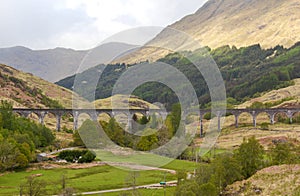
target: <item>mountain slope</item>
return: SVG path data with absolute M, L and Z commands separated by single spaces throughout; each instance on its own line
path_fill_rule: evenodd
M 72 91 L 69 90 L 46 81 L 31 74 L 24 73 L 6 65 L 0 64 L 0 87 L 1 85 L 0 98 L 2 100 L 7 100 L 13 103 L 13 106 L 23 108 L 23 107 L 34 108 L 62 108 L 60 107 L 68 108 L 72 108 Z M 84 100 L 79 98 L 80 102 L 84 102 Z M 74 96 L 78 96 L 75 93 Z
M 203 46 L 208 46 L 211 48 L 216 48 L 225 45 L 240 47 L 256 44 L 260 44 L 264 48 L 270 48 L 280 44 L 286 47 L 290 47 L 296 42 L 300 40 L 300 2 L 297 0 L 235 0 L 209 0 L 206 4 L 195 13 L 185 17 L 179 21 L 169 26 L 169 27 L 186 33 L 192 37 Z M 141 62 L 148 59 L 154 61 L 166 55 L 168 51 L 156 48 L 151 48 L 147 47 L 122 59 L 122 61 L 129 63 Z M 166 28 L 147 45 L 152 46 L 159 46 L 170 45 L 167 43 L 175 43 L 179 38 Z
M 10 48 L 4 48 L 0 49 L 0 63 L 9 65 L 21 71 L 31 73 L 48 81 L 53 82 L 57 81 L 68 76 L 75 74 L 78 69 L 82 71 L 85 69 L 98 65 L 102 63 L 109 63 L 115 56 L 113 55 L 121 54 L 124 52 L 135 48 L 135 46 L 121 43 L 110 42 L 90 50 L 86 50 L 78 51 L 72 49 L 58 48 L 46 50 L 31 50 L 31 49 L 19 46 Z M 83 61 L 86 56 L 88 56 L 87 60 Z
M 72 108 L 73 95 L 77 103 L 81 106 L 85 106 L 91 105 L 87 101 L 80 97 L 75 93 L 65 88 L 52 83 L 46 81 L 40 78 L 27 73 L 22 72 L 15 69 L 6 65 L 0 64 L 0 100 L 7 100 L 10 102 L 12 102 L 14 107 L 23 108 Z M 118 100 L 118 107 L 125 108 L 129 104 L 131 108 L 157 108 L 157 107 L 147 102 L 136 97 L 131 97 L 129 100 L 124 97 L 126 96 L 119 95 L 114 96 L 114 101 Z M 108 109 L 112 108 L 111 104 L 111 97 L 105 99 L 100 99 L 96 100 L 91 104 L 94 104 L 96 108 L 103 109 Z
M 219 47 L 223 45 L 234 45 L 238 47 L 252 45 L 258 43 L 264 48 L 269 48 L 278 45 L 282 45 L 286 47 L 292 46 L 295 42 L 300 40 L 299 31 L 300 33 L 300 2 L 297 0 L 247 0 L 243 1 L 237 0 L 210 0 L 193 15 L 185 17 L 180 21 L 170 26 L 171 27 L 185 32 L 191 35 L 201 42 L 204 45 L 213 48 Z M 163 34 L 158 37 L 164 37 Z
M 300 43 L 296 43 L 293 47 L 287 49 L 278 46 L 271 49 L 263 49 L 258 45 L 240 48 L 225 46 L 212 50 L 208 53 L 215 59 L 223 77 L 227 92 L 227 97 L 231 97 L 240 102 L 247 100 L 260 92 L 264 92 L 279 88 L 285 87 L 294 83 L 291 79 L 300 78 Z M 101 70 L 101 66 L 97 66 L 76 75 L 77 85 L 76 92 L 87 99 L 92 100 L 96 97 L 96 99 L 110 97 L 114 85 L 120 76 L 127 70 L 136 65 L 127 65 L 117 64 L 108 66 L 105 70 Z M 204 105 L 210 101 L 208 89 L 206 83 L 201 74 L 188 60 L 178 53 L 171 53 L 158 61 L 172 65 L 187 76 L 187 77 L 194 86 L 196 92 L 199 98 L 200 103 Z M 133 94 L 151 103 L 160 102 L 170 106 L 178 101 L 176 95 L 165 86 L 154 83 L 146 83 L 134 90 Z M 75 79 L 75 75 L 57 82 L 57 84 L 67 88 L 72 89 Z M 89 85 L 94 78 L 100 77 L 99 71 L 103 72 L 99 80 L 96 88 Z M 204 57 L 200 49 L 200 54 L 196 51 L 189 54 L 194 58 L 200 59 Z

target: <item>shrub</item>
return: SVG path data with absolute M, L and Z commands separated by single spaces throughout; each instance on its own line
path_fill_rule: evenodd
M 297 163 L 297 159 L 296 158 L 297 156 L 298 155 L 293 152 L 298 150 L 293 149 L 296 147 L 290 142 L 277 142 L 279 143 L 275 143 L 275 145 L 271 150 L 272 163 L 275 165 Z
M 261 102 L 256 101 L 254 102 L 253 102 L 249 108 L 254 109 L 263 109 L 267 107 Z
M 236 158 L 239 162 L 242 167 L 242 174 L 247 178 L 254 174 L 257 170 L 262 168 L 263 164 L 263 157 L 264 153 L 265 153 L 263 148 L 255 138 L 254 136 L 247 140 L 245 139 L 239 148 L 235 153 Z
M 209 112 L 207 113 L 203 116 L 203 119 L 208 120 L 209 120 L 213 118 L 217 116 L 215 115 L 210 112 Z
M 90 151 L 87 151 L 83 156 L 79 158 L 78 163 L 89 163 L 93 161 L 96 157 L 96 155 Z
M 267 123 L 262 123 L 260 127 L 261 127 L 262 130 L 269 130 L 269 124 Z
M 217 189 L 215 185 L 211 183 L 206 183 L 199 186 L 198 194 L 202 196 L 215 196 L 219 195 Z
M 86 150 L 65 150 L 59 153 L 59 158 L 62 159 L 66 160 L 68 162 L 74 162 L 78 161 L 78 163 L 86 163 L 91 162 L 96 158 L 95 154 L 90 151 Z
M 66 156 L 64 159 L 68 162 L 73 162 L 74 161 L 73 156 Z

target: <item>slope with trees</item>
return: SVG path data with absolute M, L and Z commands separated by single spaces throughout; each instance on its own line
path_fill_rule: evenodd
M 235 103 L 242 102 L 258 95 L 258 93 L 288 86 L 294 83 L 292 79 L 300 77 L 300 44 L 296 43 L 295 45 L 287 49 L 281 46 L 277 46 L 270 49 L 262 49 L 259 44 L 240 48 L 225 46 L 215 49 L 206 48 L 207 52 L 203 53 L 203 49 L 199 49 L 192 52 L 187 51 L 182 54 L 176 53 L 170 54 L 158 60 L 173 66 L 183 73 L 191 82 L 195 89 L 200 102 L 203 107 L 210 102 L 209 92 L 206 83 L 201 74 L 190 62 L 185 56 L 201 61 L 207 55 L 212 56 L 219 68 L 223 77 L 226 87 L 227 97 L 232 97 Z M 88 99 L 97 99 L 111 96 L 113 86 L 122 73 L 132 66 L 138 65 L 113 64 L 106 67 L 103 71 L 95 91 L 93 87 L 88 86 L 88 80 L 94 78 L 89 76 L 99 77 L 98 69 L 104 68 L 100 65 L 76 75 L 77 84 L 79 84 L 79 88 L 73 89 L 78 93 Z M 133 94 L 149 102 L 160 102 L 165 104 L 166 108 L 170 109 L 173 104 L 178 102 L 178 98 L 170 88 L 162 84 L 155 82 L 148 82 L 136 88 Z M 57 82 L 57 84 L 71 89 L 74 83 L 75 75 Z M 84 89 L 84 93 L 79 90 Z
M 0 171 L 12 170 L 27 167 L 29 163 L 36 160 L 35 153 L 35 149 L 46 147 L 53 143 L 55 138 L 49 129 L 41 125 L 36 124 L 33 122 L 25 118 L 15 116 L 12 111 L 12 106 L 9 102 L 2 101 L 0 105 L 0 167 Z

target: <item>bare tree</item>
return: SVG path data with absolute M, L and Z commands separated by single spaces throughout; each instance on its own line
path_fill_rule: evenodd
M 126 179 L 126 185 L 132 187 L 132 194 L 133 196 L 137 196 L 141 195 L 138 191 L 136 187 L 137 185 L 137 179 L 139 175 L 139 172 L 135 171 L 131 171 L 130 173 L 129 171 L 129 174 Z
M 35 196 L 45 195 L 46 191 L 46 188 L 45 188 L 47 184 L 44 180 L 38 179 L 36 178 L 38 177 L 32 175 L 27 177 L 27 181 L 23 184 L 20 185 L 20 196 L 24 195 Z

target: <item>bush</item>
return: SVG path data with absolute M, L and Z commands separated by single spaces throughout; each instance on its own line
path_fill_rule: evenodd
M 219 195 L 217 189 L 215 185 L 211 183 L 205 183 L 207 184 L 203 184 L 199 186 L 198 194 L 202 196 L 215 196 Z
M 276 165 L 285 164 L 295 164 L 299 161 L 296 159 L 300 156 L 296 153 L 298 152 L 297 147 L 292 144 L 294 143 L 288 142 L 279 142 L 274 144 L 276 145 L 272 148 L 271 147 L 271 152 L 272 164 Z
M 216 115 L 211 113 L 212 112 L 210 112 L 206 113 L 203 117 L 203 119 L 208 120 L 212 119 L 212 118 L 216 117 Z
M 263 157 L 264 153 L 265 153 L 263 148 L 255 138 L 254 136 L 248 139 L 249 140 L 244 139 L 243 143 L 240 146 L 235 153 L 236 158 L 239 162 L 242 167 L 242 172 L 243 176 L 247 178 L 254 174 L 257 170 L 263 168 Z
M 262 123 L 260 127 L 261 127 L 262 130 L 269 130 L 269 124 L 267 123 Z
M 75 157 L 71 156 L 66 156 L 64 159 L 68 162 L 73 162 L 75 160 L 73 158 Z
M 65 150 L 59 153 L 59 157 L 60 159 L 64 159 L 68 161 L 69 160 L 78 160 L 80 156 L 81 156 L 87 152 L 86 150 Z
M 75 130 L 73 136 L 73 145 L 76 146 L 85 146 L 84 142 L 82 140 L 78 130 Z
M 90 151 L 86 150 L 65 150 L 59 153 L 59 158 L 62 159 L 66 160 L 68 162 L 74 162 L 78 161 L 78 163 L 87 163 L 91 162 L 96 158 L 95 154 Z
M 249 108 L 254 109 L 262 109 L 266 108 L 265 104 L 264 104 L 261 102 L 256 101 L 254 102 L 253 102 Z
M 62 131 L 68 133 L 73 133 L 73 130 L 71 129 L 69 129 L 65 126 L 63 126 Z
M 89 163 L 93 161 L 96 157 L 96 155 L 90 151 L 87 151 L 83 156 L 79 158 L 78 163 Z

